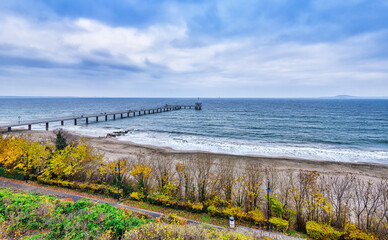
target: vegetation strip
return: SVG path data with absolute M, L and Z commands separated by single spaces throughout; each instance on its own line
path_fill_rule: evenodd
M 27 138 L 10 136 L 0 137 L 0 175 L 27 180 L 32 179 L 44 184 L 68 188 L 117 198 L 122 200 L 129 199 L 196 213 L 206 213 L 217 218 L 228 218 L 233 215 L 239 222 L 262 227 L 266 226 L 267 218 L 263 213 L 269 211 L 270 215 L 268 221 L 271 227 L 281 232 L 295 234 L 295 230 L 306 233 L 314 239 L 378 239 L 378 235 L 383 239 L 388 236 L 388 184 L 386 179 L 376 182 L 370 182 L 352 175 L 340 177 L 328 177 L 314 171 L 286 172 L 277 172 L 272 169 L 262 167 L 256 162 L 249 162 L 237 168 L 232 164 L 221 164 L 214 162 L 204 154 L 198 154 L 196 158 L 189 161 L 173 162 L 169 157 L 153 159 L 152 155 L 139 154 L 131 157 L 108 162 L 103 162 L 103 156 L 82 140 L 69 143 L 65 142 L 62 132 L 57 132 L 56 146 L 44 140 L 38 142 Z M 265 195 L 264 179 L 272 180 Z
M 268 239 L 254 234 L 223 231 L 211 229 L 201 226 L 187 225 L 184 219 L 174 216 L 163 216 L 154 220 L 148 219 L 146 215 L 137 214 L 127 209 L 121 208 L 117 208 L 106 203 L 93 203 L 86 199 L 82 199 L 74 203 L 66 199 L 60 200 L 53 196 L 41 195 L 34 193 L 27 193 L 20 191 L 13 191 L 8 189 L 0 188 L 0 233 L 3 239 L 99 239 L 167 239 L 239 239 L 243 240 L 254 239 Z

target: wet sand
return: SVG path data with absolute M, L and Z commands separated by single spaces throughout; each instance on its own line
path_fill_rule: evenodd
M 353 174 L 363 178 L 373 179 L 388 178 L 388 164 L 358 163 L 327 161 L 282 157 L 274 157 L 243 155 L 238 155 L 206 152 L 202 151 L 180 151 L 167 147 L 161 147 L 146 145 L 142 145 L 125 141 L 120 141 L 114 138 L 100 137 L 91 137 L 74 134 L 70 134 L 71 138 L 77 139 L 84 138 L 94 147 L 100 152 L 105 154 L 105 161 L 112 161 L 121 158 L 133 158 L 141 154 L 154 158 L 163 157 L 168 157 L 177 161 L 194 160 L 205 156 L 221 164 L 227 162 L 234 162 L 236 167 L 242 166 L 249 161 L 254 161 L 263 166 L 273 168 L 280 171 L 297 171 L 301 170 L 316 171 L 326 175 L 336 175 Z M 54 141 L 56 135 L 51 131 L 23 131 L 12 132 L 13 135 L 29 135 L 34 139 L 49 139 Z

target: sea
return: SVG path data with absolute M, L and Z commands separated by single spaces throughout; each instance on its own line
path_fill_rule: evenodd
M 170 147 L 177 150 L 198 150 L 243 155 L 257 155 L 279 157 L 289 157 L 346 162 L 360 162 L 388 164 L 388 99 L 255 99 L 209 98 L 198 99 L 192 98 L 35 98 L 2 97 L 0 101 L 0 126 L 9 123 L 33 121 L 43 119 L 85 115 L 89 114 L 155 107 L 167 104 L 193 104 L 199 100 L 203 105 L 202 110 L 187 109 L 121 119 L 118 115 L 115 120 L 106 121 L 101 117 L 98 123 L 93 119 L 89 119 L 89 124 L 80 119 L 75 127 L 72 121 L 66 121 L 63 127 L 65 130 L 89 136 L 104 136 L 115 131 L 129 131 L 124 135 L 117 138 L 123 141 L 129 141 L 141 144 Z M 50 123 L 50 129 L 61 128 L 60 123 Z M 37 130 L 45 130 L 45 124 L 31 126 Z

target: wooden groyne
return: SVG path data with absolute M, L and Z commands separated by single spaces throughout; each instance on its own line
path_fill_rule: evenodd
M 49 129 L 49 123 L 56 122 L 60 122 L 63 127 L 65 121 L 72 121 L 76 126 L 79 119 L 80 120 L 85 119 L 86 124 L 90 124 L 88 122 L 94 119 L 96 123 L 101 119 L 108 121 L 109 119 L 116 120 L 116 118 L 123 118 L 134 117 L 143 115 L 160 113 L 165 112 L 178 110 L 183 109 L 191 109 L 202 110 L 202 103 L 197 102 L 195 105 L 165 105 L 165 106 L 146 109 L 128 110 L 113 112 L 107 112 L 92 114 L 85 114 L 78 116 L 67 117 L 57 118 L 45 119 L 34 121 L 13 123 L 0 126 L 0 129 L 6 129 L 11 132 L 13 127 L 27 126 L 28 130 L 32 130 L 32 125 L 45 124 L 46 126 L 46 131 L 50 130 Z

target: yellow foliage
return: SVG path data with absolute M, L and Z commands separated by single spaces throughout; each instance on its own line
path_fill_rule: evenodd
M 242 209 L 241 207 L 229 207 L 231 208 L 227 208 L 222 212 L 227 216 L 232 216 L 240 220 L 246 217 L 247 215 Z
M 257 239 L 250 234 L 245 235 L 239 232 L 231 231 L 231 232 L 205 228 L 201 226 L 188 225 L 184 226 L 172 224 L 167 224 L 158 222 L 160 223 L 151 223 L 132 230 L 125 233 L 124 239 L 157 239 L 170 240 L 177 239 L 201 239 L 236 240 L 244 240 Z
M 56 151 L 51 158 L 48 167 L 44 170 L 43 175 L 49 179 L 53 177 L 53 175 L 57 176 L 60 179 L 73 176 L 79 172 L 84 171 L 88 175 L 92 173 L 94 169 L 90 168 L 90 166 L 100 165 L 103 158 L 103 154 L 98 153 L 95 149 L 86 144 L 82 139 L 81 142 L 76 146 L 72 143 L 62 150 Z
M 216 216 L 221 214 L 221 212 L 216 206 L 212 205 L 211 205 L 207 208 L 207 212 L 212 216 Z
M 187 220 L 183 218 L 178 216 L 175 214 L 171 214 L 169 215 L 162 215 L 159 219 L 158 217 L 158 222 L 160 223 L 162 222 L 172 224 L 181 225 L 183 226 L 187 224 Z
M 137 192 L 133 192 L 130 194 L 130 198 L 131 198 L 138 201 L 142 200 L 144 197 L 143 193 Z
M 284 232 L 288 229 L 289 225 L 289 222 L 288 221 L 281 218 L 275 217 L 271 217 L 273 218 L 270 218 L 269 222 L 279 231 Z
M 147 178 L 150 176 L 151 172 L 151 167 L 144 163 L 140 163 L 138 164 L 134 164 L 133 166 L 133 170 L 129 173 L 133 176 L 137 176 L 141 175 L 142 177 Z
M 260 224 L 258 223 L 266 221 L 266 219 L 264 215 L 259 209 L 255 208 L 255 209 L 249 212 L 248 213 L 248 214 L 250 217 L 255 223 L 256 224 Z
M 190 201 L 189 200 L 189 204 L 191 204 L 192 211 L 193 210 L 199 212 L 201 212 L 203 209 L 203 204 L 201 203 L 192 203 L 192 205 Z
M 355 224 L 347 222 L 346 224 L 345 222 L 344 229 L 345 233 L 344 238 L 346 240 L 378 240 L 378 238 L 372 234 L 370 233 L 366 233 L 362 231 L 355 226 Z
M 23 137 L 17 137 L 11 135 L 6 137 L 0 137 L 0 165 L 11 171 L 16 170 L 20 170 L 25 171 L 28 169 L 35 169 L 44 167 L 53 147 L 48 142 L 44 141 L 41 143 L 33 141 L 30 139 L 26 139 Z
M 125 159 L 119 159 L 115 161 L 105 162 L 102 165 L 101 163 L 100 172 L 101 174 L 110 173 L 118 174 L 123 175 L 128 171 L 128 167 L 126 163 L 127 163 Z
M 340 233 L 342 232 L 337 231 L 329 225 L 327 224 L 318 223 L 314 221 L 308 221 L 306 225 L 306 230 L 308 235 L 312 238 L 318 240 L 335 240 L 340 238 L 342 234 Z

